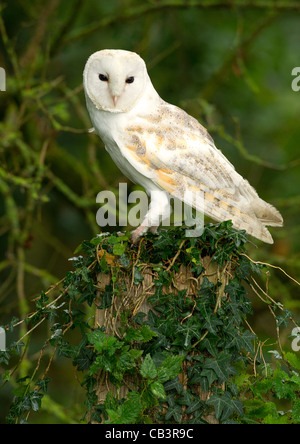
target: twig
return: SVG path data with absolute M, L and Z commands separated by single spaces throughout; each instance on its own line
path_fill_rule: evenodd
M 300 286 L 300 284 L 297 280 L 292 277 L 287 273 L 280 267 L 267 263 L 259 261 L 255 261 L 245 254 L 243 253 L 240 254 L 243 256 L 244 256 L 253 263 L 256 264 L 268 266 L 275 269 L 278 269 L 283 273 L 290 279 L 296 283 L 296 284 Z
M 275 3 L 271 3 L 265 0 L 233 0 L 229 2 L 222 0 L 166 0 L 160 2 L 143 4 L 127 9 L 122 9 L 122 14 L 105 17 L 95 22 L 83 27 L 65 39 L 64 43 L 66 44 L 83 38 L 100 30 L 101 29 L 117 25 L 117 24 L 139 19 L 148 14 L 165 11 L 172 9 L 174 10 L 194 8 L 205 9 L 227 9 L 231 10 L 234 8 L 255 9 L 283 11 L 300 11 L 300 6 L 298 1 L 278 1 Z
M 166 271 L 170 271 L 171 267 L 172 268 L 176 261 L 182 250 L 183 245 L 186 243 L 187 239 L 184 239 L 181 243 L 176 254 L 172 260 L 172 261 L 168 267 Z

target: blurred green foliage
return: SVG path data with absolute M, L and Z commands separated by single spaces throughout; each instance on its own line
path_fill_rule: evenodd
M 208 128 L 217 145 L 264 199 L 278 207 L 285 220 L 285 228 L 271 230 L 275 240 L 274 247 L 253 241 L 248 247 L 249 256 L 282 268 L 299 282 L 300 270 L 300 216 L 300 127 L 299 123 L 300 93 L 292 90 L 292 68 L 299 66 L 300 26 L 300 7 L 298 1 L 154 0 L 69 1 L 11 0 L 5 2 L 0 0 L 0 66 L 6 70 L 6 91 L 0 93 L 0 324 L 4 324 L 15 315 L 20 318 L 32 310 L 32 299 L 43 290 L 61 279 L 70 268 L 68 261 L 79 242 L 99 232 L 95 219 L 97 209 L 96 196 L 103 188 L 117 191 L 119 182 L 126 180 L 111 160 L 97 136 L 87 132 L 90 126 L 82 88 L 82 72 L 88 56 L 96 50 L 108 48 L 128 49 L 139 53 L 146 61 L 154 86 L 164 99 L 182 107 Z M 73 382 L 72 370 L 61 360 L 57 360 L 51 372 L 57 382 L 46 405 L 36 422 L 71 422 L 80 410 L 81 393 Z M 273 299 L 284 304 L 286 308 L 299 313 L 299 286 L 277 268 L 265 285 Z M 263 305 L 256 304 L 255 324 L 266 338 L 273 334 L 274 326 Z M 0 423 L 7 412 L 10 395 L 2 390 L 0 406 Z M 29 360 L 21 366 L 18 377 L 25 375 L 30 364 Z M 34 354 L 38 351 L 43 339 L 38 336 L 34 339 Z M 291 347 L 288 330 L 282 344 Z

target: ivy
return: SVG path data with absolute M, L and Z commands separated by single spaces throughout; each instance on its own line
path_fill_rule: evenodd
M 192 424 L 209 422 L 211 417 L 222 423 L 300 423 L 300 360 L 298 355 L 280 346 L 268 356 L 273 358 L 273 365 L 263 350 L 263 344 L 249 325 L 248 317 L 254 312 L 244 284 L 253 285 L 252 275 L 263 276 L 265 266 L 254 262 L 247 257 L 245 247 L 247 239 L 245 233 L 233 230 L 230 221 L 217 225 L 208 224 L 200 238 L 185 238 L 183 228 L 161 231 L 157 237 L 149 233 L 135 247 L 130 244 L 130 233 L 102 235 L 81 244 L 71 260 L 73 268 L 62 281 L 40 294 L 35 300 L 35 310 L 23 320 L 14 319 L 5 327 L 7 332 L 17 330 L 20 326 L 26 332 L 20 340 L 11 344 L 6 351 L 0 353 L 0 361 L 2 385 L 12 384 L 13 398 L 7 418 L 7 423 L 28 423 L 31 414 L 41 409 L 51 381 L 48 372 L 57 355 L 72 362 L 86 396 L 84 421 L 111 424 L 158 423 Z M 116 301 L 121 301 L 129 290 L 134 291 L 146 285 L 145 267 L 151 270 L 153 278 L 147 297 L 151 308 L 148 313 L 124 309 L 110 331 L 95 321 L 94 310 L 113 310 Z M 28 375 L 18 379 L 20 365 L 30 350 L 30 338 L 43 323 L 47 323 L 49 334 L 41 347 L 37 360 L 27 367 Z M 273 300 L 266 300 L 276 324 L 277 330 L 294 322 L 292 313 Z M 183 265 L 191 271 L 195 286 L 191 295 L 186 288 L 174 288 L 174 280 Z M 206 257 L 218 270 L 217 279 L 212 282 L 206 274 Z M 110 388 L 104 399 L 99 400 L 97 389 L 100 383 Z M 130 387 L 123 396 L 118 395 L 125 382 Z M 109 278 L 103 285 L 99 281 L 99 273 Z M 72 333 L 76 333 L 77 340 L 72 343 Z

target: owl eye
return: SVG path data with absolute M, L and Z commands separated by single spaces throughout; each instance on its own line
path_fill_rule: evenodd
M 130 77 L 126 79 L 126 83 L 129 84 L 133 83 L 135 79 L 134 77 Z
M 107 76 L 103 74 L 99 74 L 99 79 L 104 82 L 107 82 L 108 81 L 108 77 Z

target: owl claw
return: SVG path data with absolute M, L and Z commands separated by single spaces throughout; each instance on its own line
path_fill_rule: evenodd
M 131 233 L 131 239 L 132 243 L 136 245 L 138 242 L 140 237 L 147 231 L 147 229 L 149 228 L 142 225 L 135 230 Z M 158 226 L 154 226 L 150 227 L 151 234 L 156 234 L 157 232 Z
M 131 233 L 131 240 L 134 245 L 136 245 L 137 244 L 139 239 L 142 235 L 143 234 L 147 231 L 147 227 L 140 225 L 138 228 Z
M 152 226 L 150 229 L 151 233 L 153 234 L 157 234 L 158 226 Z

